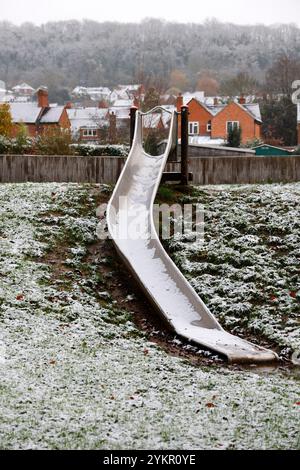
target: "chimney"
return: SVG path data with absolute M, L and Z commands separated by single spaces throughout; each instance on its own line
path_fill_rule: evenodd
M 220 103 L 218 103 L 218 98 L 216 97 L 214 97 L 214 106 L 216 106 Z
M 46 108 L 49 107 L 48 89 L 45 87 L 40 87 L 37 92 L 38 100 L 38 106 L 42 108 Z
M 104 100 L 100 100 L 98 103 L 98 108 L 101 109 L 108 108 L 108 105 L 106 101 Z
M 183 98 L 182 94 L 179 94 L 176 100 L 176 107 L 178 112 L 181 112 L 181 108 L 183 105 Z
M 241 95 L 238 100 L 239 104 L 243 105 L 246 104 L 246 100 L 244 96 L 245 95 Z

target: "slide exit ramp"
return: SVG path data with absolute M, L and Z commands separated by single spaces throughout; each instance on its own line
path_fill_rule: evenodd
M 118 253 L 138 282 L 155 309 L 163 318 L 177 335 L 227 357 L 229 362 L 250 363 L 261 363 L 272 362 L 278 359 L 277 354 L 226 332 L 221 326 L 167 254 L 162 245 L 155 229 L 153 210 L 154 201 L 169 154 L 175 144 L 177 137 L 177 116 L 175 111 L 171 113 L 170 130 L 165 152 L 161 155 L 155 156 L 147 154 L 143 148 L 143 113 L 137 111 L 136 116 L 135 133 L 131 150 L 108 205 L 107 212 L 108 231 Z M 167 111 L 159 106 L 150 112 Z

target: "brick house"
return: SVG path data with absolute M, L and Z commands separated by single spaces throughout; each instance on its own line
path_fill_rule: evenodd
M 102 134 L 104 129 L 108 128 L 109 124 L 109 112 L 107 108 L 94 107 L 80 108 L 73 107 L 69 104 L 67 107 L 67 112 L 69 119 L 71 123 L 71 131 L 74 138 L 80 141 L 85 142 L 97 142 L 103 140 Z
M 242 128 L 242 142 L 245 143 L 249 140 L 261 137 L 261 130 L 262 122 L 259 104 L 246 104 L 244 99 L 240 98 L 238 102 L 231 102 L 227 104 L 219 104 L 216 99 L 214 105 L 208 105 L 201 102 L 194 97 L 188 102 L 189 110 L 189 136 L 203 136 L 208 137 L 213 140 L 222 139 L 226 140 L 229 129 L 235 126 Z M 183 96 L 178 96 L 176 105 L 179 112 L 183 102 Z M 179 123 L 179 135 L 181 135 L 180 122 Z
M 14 102 L 9 104 L 12 118 L 14 125 L 13 134 L 17 135 L 20 125 L 25 124 L 29 137 L 34 137 L 50 130 L 51 129 L 70 129 L 71 124 L 65 107 L 63 106 L 49 106 L 48 93 L 47 88 L 40 88 L 37 93 L 38 103 L 29 102 L 31 103 L 22 103 Z

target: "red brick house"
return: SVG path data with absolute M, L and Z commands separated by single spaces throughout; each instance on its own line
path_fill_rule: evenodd
M 261 137 L 261 130 L 262 122 L 259 104 L 246 104 L 244 99 L 240 98 L 239 102 L 232 102 L 225 105 L 221 104 L 207 105 L 193 98 L 188 102 L 189 110 L 189 136 L 204 136 L 209 137 L 214 140 L 218 139 L 222 139 L 226 140 L 229 129 L 235 126 L 242 128 L 242 142 L 245 143 L 249 140 Z M 179 112 L 183 102 L 183 96 L 177 97 L 177 109 Z M 180 122 L 179 123 L 179 135 L 181 135 Z
M 70 129 L 71 125 L 65 106 L 49 106 L 48 93 L 47 88 L 40 88 L 37 93 L 38 100 L 37 103 L 30 102 L 24 103 L 20 103 L 16 102 L 10 103 L 10 110 L 14 126 L 13 134 L 16 135 L 21 124 L 23 124 L 27 127 L 28 135 L 31 137 L 41 134 L 51 129 Z

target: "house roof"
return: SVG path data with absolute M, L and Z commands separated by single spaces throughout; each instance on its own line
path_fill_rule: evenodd
M 134 101 L 130 99 L 117 99 L 113 104 L 114 107 L 129 107 L 129 108 L 133 105 Z
M 34 88 L 33 88 L 29 85 L 27 83 L 23 82 L 24 83 L 19 84 L 12 88 L 12 90 L 17 91 L 25 89 L 32 91 L 35 91 Z
M 119 85 L 118 88 L 123 89 L 124 89 L 130 92 L 131 91 L 138 91 L 141 86 L 141 84 L 131 84 L 127 85 Z
M 194 92 L 187 92 L 182 95 L 183 99 L 183 104 L 186 105 L 194 98 L 198 101 L 198 102 L 203 103 L 205 99 L 204 92 L 202 91 L 196 91 Z
M 44 110 L 35 103 L 13 102 L 9 104 L 13 122 L 17 123 L 21 123 L 34 124 L 40 119 L 40 124 L 51 124 L 58 123 L 64 110 L 64 106 L 57 106 L 46 108 Z
M 54 106 L 56 107 L 51 107 L 46 110 L 43 114 L 40 120 L 40 123 L 43 124 L 50 123 L 48 124 L 60 122 L 59 121 L 60 119 L 64 110 L 64 106 Z
M 114 113 L 116 115 L 117 119 L 129 119 L 130 117 L 130 107 L 117 107 L 113 106 L 109 108 L 109 112 L 112 113 Z
M 107 123 L 106 117 L 109 109 L 105 108 L 90 107 L 88 108 L 75 108 L 67 109 L 67 113 L 71 123 L 72 130 L 76 131 L 77 130 L 84 127 L 87 128 L 97 128 L 102 126 L 104 127 Z
M 263 122 L 262 121 L 259 103 L 248 104 L 244 104 L 236 103 L 235 101 L 235 104 L 245 111 L 254 119 L 259 122 Z M 221 112 L 228 104 L 208 105 L 204 105 L 203 103 L 199 103 L 207 109 L 215 116 Z
M 254 103 L 250 104 L 240 105 L 241 106 L 249 112 L 253 118 L 257 121 L 262 122 L 260 107 L 258 103 Z
M 21 123 L 21 122 L 29 124 L 35 124 L 41 112 L 41 108 L 39 107 L 34 103 L 18 103 L 14 102 L 10 103 L 10 109 L 13 122 L 17 123 Z
M 259 122 L 262 122 L 261 114 L 260 110 L 260 106 L 258 103 L 242 104 L 239 103 L 234 101 L 235 104 L 245 111 L 254 119 Z M 185 104 L 189 104 L 193 99 L 195 100 L 212 115 L 215 116 L 221 112 L 228 104 L 219 104 L 215 105 L 207 104 L 204 102 L 198 99 L 194 96 L 193 96 L 189 98 L 191 99 Z
M 73 89 L 72 94 L 77 95 L 94 95 L 109 96 L 111 92 L 111 90 L 107 87 L 88 87 L 78 86 Z

